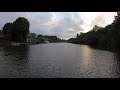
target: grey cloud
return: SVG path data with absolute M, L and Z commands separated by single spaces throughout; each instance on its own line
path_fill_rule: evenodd
M 67 38 L 70 37 L 68 38 L 73 37 L 75 37 L 78 31 L 83 31 L 83 28 L 80 26 L 85 23 L 84 22 L 81 18 L 80 20 L 80 16 L 78 20 L 78 15 L 75 14 L 65 13 L 63 15 L 63 18 L 61 19 L 56 27 L 52 28 L 51 33 L 54 35 L 56 35 L 61 38 L 63 37 Z M 68 30 L 71 29 L 73 30 Z M 68 37 L 65 37 L 66 36 Z
M 66 38 L 75 37 L 78 32 L 80 32 L 84 31 L 84 28 L 82 28 L 82 25 L 87 24 L 83 21 L 85 20 L 81 17 L 80 13 L 76 12 L 0 12 L 0 29 L 2 29 L 3 25 L 8 22 L 13 22 L 16 18 L 20 17 L 24 17 L 28 19 L 30 23 L 30 31 L 36 33 L 36 34 L 51 35 L 55 35 L 59 37 L 60 38 Z M 105 20 L 101 14 L 100 16 L 96 17 L 91 23 L 92 27 L 95 24 L 105 24 L 106 21 Z M 52 21 L 56 23 L 50 26 L 53 28 L 51 28 L 48 26 L 43 25 L 44 23 L 51 22 L 51 21 L 53 17 L 54 17 L 54 13 L 56 16 L 55 21 Z
M 27 18 L 30 22 L 30 31 L 33 32 L 37 33 L 38 34 L 40 33 L 41 34 L 56 35 L 61 38 L 65 38 L 61 35 L 64 34 L 70 34 L 70 36 L 72 32 L 72 37 L 74 37 L 76 33 L 80 30 L 84 30 L 81 27 L 82 23 L 83 25 L 83 21 L 82 19 L 78 20 L 79 16 L 78 17 L 77 13 L 73 13 L 67 12 L 59 13 L 60 18 L 61 17 L 59 22 L 58 22 L 56 26 L 53 26 L 53 28 L 49 30 L 47 29 L 50 29 L 42 25 L 43 23 L 48 22 L 51 20 L 52 14 L 48 12 L 39 13 L 25 12 L 6 12 L 2 13 L 1 11 L 0 16 L 0 20 L 1 18 L 0 25 L 1 30 L 2 29 L 3 25 L 8 22 L 13 22 L 16 18 L 20 17 L 24 17 Z M 73 30 L 74 31 L 70 31 L 67 29 L 72 28 Z
M 103 16 L 97 16 L 91 23 L 92 28 L 94 25 L 97 25 L 100 26 L 98 25 L 102 26 L 106 24 L 106 22 Z
M 17 18 L 17 14 L 14 12 L 0 12 L 0 28 L 2 28 L 4 24 L 8 22 L 12 22 Z

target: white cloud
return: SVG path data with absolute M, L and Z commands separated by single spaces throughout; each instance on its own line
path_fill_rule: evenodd
M 97 25 L 104 26 L 108 24 L 112 23 L 113 20 L 115 15 L 118 14 L 115 12 L 0 12 L 0 29 L 2 29 L 3 25 L 8 22 L 13 22 L 16 18 L 20 17 L 24 17 L 28 19 L 30 23 L 30 31 L 33 32 L 38 33 L 36 34 L 41 34 L 46 35 L 44 34 L 51 35 L 56 35 L 60 38 L 66 38 L 66 39 L 71 37 L 75 37 L 77 33 L 84 32 L 86 32 L 90 30 L 93 26 L 97 24 Z
M 96 25 L 103 26 L 103 27 L 113 22 L 114 16 L 118 15 L 117 14 L 116 12 L 82 12 L 80 13 L 83 20 L 84 20 L 84 24 L 81 26 L 84 28 L 84 32 L 87 32 L 92 29 L 93 26 Z

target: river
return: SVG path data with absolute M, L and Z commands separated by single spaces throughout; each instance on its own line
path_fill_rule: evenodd
M 0 47 L 0 78 L 119 78 L 120 76 L 120 54 L 112 52 L 95 49 L 92 48 L 86 45 L 80 45 L 68 43 L 49 43 L 47 44 L 40 44 L 28 46 L 18 46 Z

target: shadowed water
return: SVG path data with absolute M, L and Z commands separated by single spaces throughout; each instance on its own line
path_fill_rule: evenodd
M 119 78 L 120 76 L 120 54 L 106 51 L 98 50 L 93 49 L 88 46 L 84 45 L 79 45 L 68 43 L 50 43 L 48 44 L 42 44 L 27 46 L 14 46 L 4 47 L 0 47 L 0 78 Z

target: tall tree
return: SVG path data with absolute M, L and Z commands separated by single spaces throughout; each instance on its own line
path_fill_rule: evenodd
M 79 36 L 78 32 L 76 38 L 80 37 Z
M 29 35 L 29 29 L 30 25 L 29 21 L 25 18 L 24 17 L 20 17 L 15 20 L 17 21 L 14 21 L 12 33 L 13 39 L 12 37 L 13 41 L 21 41 L 19 42 L 23 41 L 26 41 L 26 37 L 28 33 Z

